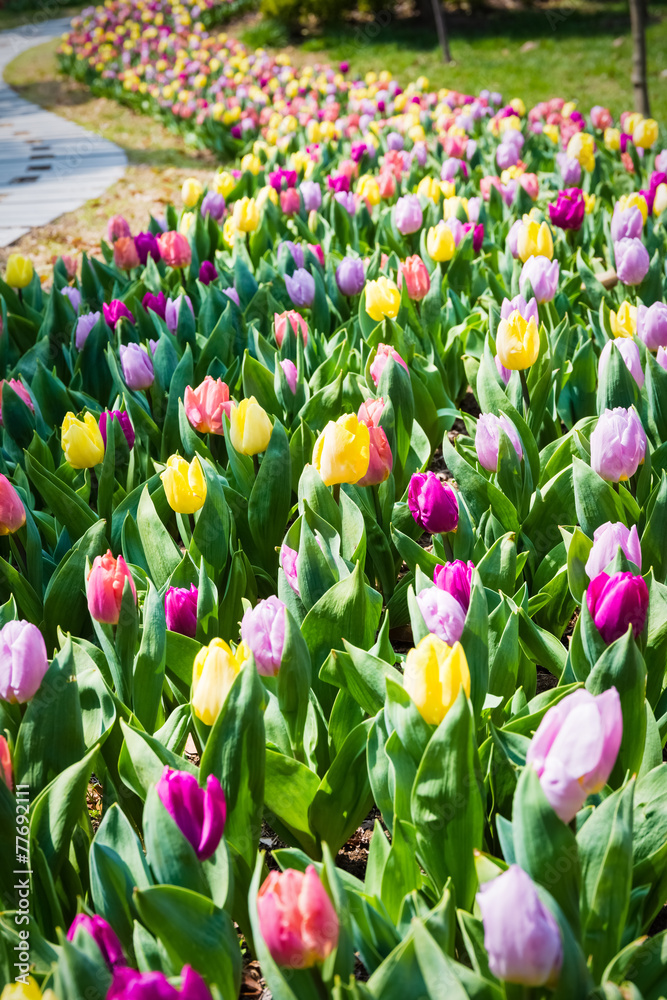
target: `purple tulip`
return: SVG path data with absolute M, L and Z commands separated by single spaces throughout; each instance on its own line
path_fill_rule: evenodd
M 286 250 L 292 257 L 292 258 L 298 270 L 304 268 L 304 251 L 302 246 L 290 240 L 283 240 L 278 247 L 278 255 L 280 256 Z
M 558 289 L 559 279 L 559 265 L 558 260 L 549 261 L 547 257 L 538 255 L 529 257 L 523 266 L 520 277 L 520 290 L 525 294 L 529 283 L 539 304 L 551 301 L 555 296 Z
M 625 237 L 614 244 L 614 253 L 616 264 L 616 270 L 619 280 L 626 285 L 637 285 L 642 282 L 649 270 L 650 262 L 648 251 L 640 239 L 636 238 Z
M 176 632 L 191 638 L 195 638 L 197 626 L 197 616 L 198 588 L 191 584 L 189 588 L 169 587 L 165 595 L 164 603 L 166 626 L 169 631 Z
M 520 149 L 514 143 L 502 142 L 498 146 L 496 152 L 496 161 L 500 170 L 505 170 L 517 164 L 520 154 Z
M 452 217 L 443 223 L 451 230 L 454 240 L 455 246 L 458 247 L 466 233 L 464 224 L 456 217 Z
M 465 613 L 467 613 L 470 601 L 471 583 L 471 575 L 475 565 L 471 560 L 466 563 L 460 560 L 456 560 L 436 567 L 433 578 L 436 587 L 451 594 L 459 602 Z
M 512 375 L 512 371 L 504 366 L 498 355 L 494 355 L 494 360 L 496 368 L 505 386 L 508 385 Z
M 423 223 L 423 214 L 419 198 L 415 195 L 406 195 L 399 198 L 394 208 L 394 219 L 397 230 L 403 235 L 407 235 L 418 231 L 421 227 Z
M 263 676 L 276 676 L 281 665 L 285 640 L 286 618 L 286 606 L 278 597 L 273 596 L 259 602 L 254 609 L 247 609 L 241 623 L 241 637 L 253 654 L 259 674 Z
M 520 439 L 513 423 L 504 414 L 499 417 L 492 413 L 482 415 L 478 418 L 475 439 L 475 445 L 478 461 L 487 471 L 498 472 L 500 437 L 500 430 L 504 431 L 513 446 L 519 461 L 524 457 Z
M 639 350 L 635 342 L 628 338 L 618 338 L 614 341 L 607 341 L 601 353 L 598 365 L 598 378 L 602 379 L 608 365 L 611 354 L 613 344 L 620 353 L 626 366 L 640 389 L 644 384 L 645 376 L 642 368 Z
M 653 351 L 661 347 L 667 347 L 667 305 L 662 302 L 656 302 L 648 307 L 640 303 L 637 308 L 637 335 L 644 343 L 648 349 Z
M 296 595 L 300 597 L 300 591 L 298 583 L 298 552 L 283 542 L 280 552 L 280 564 L 289 585 Z
M 338 287 L 342 294 L 348 296 L 352 296 L 360 293 L 364 286 L 365 282 L 365 273 L 363 261 L 358 258 L 354 258 L 345 256 L 336 269 L 336 279 Z
M 458 524 L 458 502 L 455 491 L 446 483 L 441 482 L 435 473 L 430 471 L 426 473 L 416 473 L 411 477 L 408 493 L 408 504 L 411 514 L 418 525 L 431 534 L 447 532 L 455 530 Z
M 466 612 L 457 598 L 447 591 L 435 586 L 425 588 L 416 595 L 417 604 L 429 632 L 436 635 L 450 646 L 461 639 L 465 624 Z
M 648 589 L 643 577 L 627 572 L 616 573 L 610 577 L 606 572 L 602 572 L 592 579 L 586 592 L 586 599 L 589 613 L 606 644 L 610 644 L 623 636 L 631 624 L 635 640 L 642 633 L 646 621 L 649 600 Z
M 402 135 L 395 131 L 393 131 L 387 134 L 387 147 L 389 150 L 400 151 L 404 149 L 404 140 Z
M 662 346 L 658 348 L 656 356 L 656 360 L 659 365 L 665 370 L 667 370 L 667 353 Z
M 477 196 L 469 199 L 468 202 L 468 217 L 470 222 L 475 224 L 478 223 L 482 204 L 482 199 Z
M 218 278 L 218 272 L 214 264 L 210 260 L 206 260 L 201 263 L 198 279 L 203 284 L 208 285 Z
M 519 255 L 518 248 L 518 237 L 520 232 L 523 227 L 523 223 L 522 219 L 517 219 L 510 228 L 507 238 L 507 247 L 514 259 L 518 259 Z
M 292 276 L 285 274 L 285 282 L 288 293 L 293 304 L 298 307 L 308 307 L 312 304 L 315 294 L 315 282 L 313 277 L 308 271 L 303 268 L 298 268 Z
M 124 411 L 117 410 L 107 411 L 106 410 L 101 413 L 99 420 L 99 428 L 105 447 L 107 442 L 107 425 L 108 421 L 116 420 L 120 425 L 131 451 L 135 441 L 135 432 L 128 413 Z
M 353 192 L 339 191 L 334 194 L 334 198 L 347 212 L 351 216 L 355 216 L 357 205 Z
M 603 789 L 615 764 L 622 738 L 623 720 L 619 695 L 616 688 L 612 687 L 596 697 L 582 688 L 567 696 L 547 711 L 536 731 L 528 750 L 526 763 L 535 769 L 546 797 L 556 813 L 564 823 L 570 823 L 591 793 L 595 794 Z
M 134 239 L 135 247 L 141 264 L 146 265 L 149 256 L 157 263 L 161 258 L 159 248 L 156 236 L 149 232 L 144 232 L 138 234 Z
M 533 298 L 527 302 L 523 295 L 520 294 L 515 296 L 510 300 L 504 297 L 501 307 L 501 319 L 508 319 L 512 312 L 517 311 L 521 314 L 524 319 L 528 321 L 532 318 L 539 327 L 539 318 L 537 300 Z
M 500 980 L 526 986 L 556 986 L 563 960 L 562 939 L 557 921 L 540 899 L 532 879 L 518 865 L 513 864 L 505 872 L 482 885 L 475 898 L 481 912 L 484 931 L 484 945 L 488 955 L 490 971 Z
M 156 786 L 157 793 L 165 808 L 183 835 L 190 842 L 200 862 L 209 858 L 215 853 L 223 834 L 226 818 L 226 804 L 224 792 L 217 777 L 209 773 L 205 790 L 201 788 L 195 776 L 185 771 L 175 770 L 166 765 Z
M 296 394 L 298 375 L 297 368 L 291 360 L 287 359 L 280 360 L 280 365 L 282 369 L 289 388 L 292 394 Z
M 450 157 L 443 162 L 440 174 L 441 180 L 449 182 L 453 180 L 460 171 L 467 170 L 466 165 L 460 160 L 454 157 Z
M 204 219 L 208 215 L 217 222 L 221 221 L 225 213 L 226 205 L 225 200 L 223 195 L 214 191 L 209 191 L 203 198 L 200 209 L 201 215 Z
M 152 362 L 145 350 L 134 342 L 126 346 L 121 345 L 119 353 L 124 379 L 129 388 L 133 390 L 140 390 L 149 388 L 154 382 L 154 371 Z
M 106 995 L 106 1000 L 211 1000 L 211 994 L 203 978 L 190 966 L 184 966 L 181 972 L 182 983 L 180 991 L 171 984 L 164 973 L 155 971 L 147 972 L 139 972 L 131 968 L 122 966 L 115 969 L 111 985 Z
M 229 286 L 223 289 L 223 293 L 240 308 L 241 306 L 239 295 L 234 286 Z
M 115 330 L 117 324 L 122 317 L 128 319 L 130 323 L 134 323 L 134 316 L 123 302 L 117 299 L 113 299 L 109 304 L 103 303 L 103 313 L 105 321 L 112 330 Z
M 99 311 L 81 315 L 78 319 L 75 334 L 75 345 L 77 350 L 81 350 L 93 329 L 99 321 L 101 315 Z
M 568 187 L 575 186 L 579 184 L 581 177 L 581 166 L 578 160 L 568 156 L 566 152 L 558 152 L 555 157 L 564 185 Z
M 81 303 L 81 293 L 77 288 L 67 285 L 61 289 L 61 293 L 70 303 L 75 313 L 78 313 Z
M 606 481 L 617 482 L 629 479 L 644 461 L 647 444 L 646 435 L 640 419 L 634 407 L 628 409 L 618 407 L 606 410 L 600 416 L 596 426 L 590 437 L 591 459 L 591 467 Z
M 640 569 L 642 564 L 642 553 L 637 529 L 634 524 L 630 530 L 621 522 L 613 522 L 609 521 L 595 529 L 593 543 L 585 568 L 586 573 L 591 580 L 606 570 L 607 566 L 614 561 L 620 547 L 626 557 Z
M 612 242 L 616 243 L 620 240 L 626 238 L 640 238 L 643 231 L 643 217 L 640 209 L 635 206 L 623 209 L 617 201 L 614 207 L 611 223 L 611 232 Z
M 586 206 L 582 190 L 575 187 L 571 187 L 559 192 L 555 203 L 548 204 L 550 221 L 555 225 L 564 230 L 576 230 L 580 229 L 584 219 Z
M 165 309 L 165 322 L 169 331 L 173 334 L 176 334 L 178 327 L 180 311 L 185 302 L 194 318 L 194 312 L 191 300 L 186 294 L 180 294 L 175 299 L 167 298 Z
M 157 296 L 147 291 L 142 300 L 142 306 L 146 311 L 151 310 L 157 314 L 160 318 L 165 319 L 166 303 L 164 292 L 160 291 Z
M 117 965 L 122 965 L 125 959 L 121 943 L 111 926 L 101 917 L 97 915 L 89 916 L 81 912 L 76 916 L 69 929 L 67 935 L 69 941 L 74 942 L 79 930 L 89 935 L 98 947 L 107 966 L 112 969 Z
M 11 703 L 24 703 L 30 700 L 38 690 L 49 667 L 44 639 L 38 627 L 24 620 L 13 620 L 6 623 L 0 630 L 0 700 Z
M 314 181 L 305 180 L 300 184 L 299 188 L 303 201 L 305 212 L 318 211 L 322 203 L 322 194 L 320 184 Z

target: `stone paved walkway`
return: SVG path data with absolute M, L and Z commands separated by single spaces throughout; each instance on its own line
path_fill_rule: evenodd
M 19 53 L 61 35 L 68 26 L 68 19 L 63 18 L 0 33 L 0 246 L 7 246 L 35 227 L 44 225 L 65 213 L 75 210 L 88 200 L 98 196 L 123 175 L 127 162 L 124 151 L 112 143 L 77 125 L 21 99 L 2 79 L 5 68 Z

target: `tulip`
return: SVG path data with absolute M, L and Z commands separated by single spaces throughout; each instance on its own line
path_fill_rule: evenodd
M 305 180 L 299 185 L 299 190 L 303 200 L 304 210 L 309 213 L 312 211 L 318 211 L 322 203 L 322 194 L 320 184 L 313 181 Z
M 97 422 L 92 414 L 87 412 L 82 419 L 78 419 L 72 412 L 68 412 L 63 420 L 61 431 L 61 444 L 67 461 L 74 469 L 83 469 L 90 468 L 101 463 L 104 458 L 104 443 Z
M 528 321 L 533 318 L 536 324 L 539 324 L 538 305 L 536 299 L 532 298 L 528 301 L 520 294 L 515 296 L 510 300 L 504 297 L 501 307 L 501 319 L 505 320 L 509 318 L 514 311 L 520 312 L 524 319 Z
M 167 298 L 165 305 L 165 313 L 164 318 L 168 329 L 173 335 L 177 332 L 181 308 L 186 304 L 194 318 L 194 312 L 191 300 L 188 295 L 182 294 L 173 299 Z
M 177 990 L 169 981 L 163 972 L 154 971 L 146 972 L 139 972 L 131 968 L 121 966 L 115 968 L 111 985 L 106 993 L 106 1000 L 179 1000 L 211 1000 L 211 993 L 202 977 L 191 966 L 184 966 L 181 971 L 182 983 L 181 989 Z
M 309 864 L 304 872 L 288 869 L 282 873 L 271 871 L 260 888 L 257 898 L 257 910 L 261 934 L 274 961 L 279 965 L 294 969 L 306 969 L 323 962 L 337 946 L 339 934 L 339 921 L 332 903 L 313 866 Z
M 313 452 L 313 462 L 325 485 L 329 486 L 344 483 L 355 484 L 368 473 L 370 460 L 370 436 L 368 427 L 353 414 L 347 414 L 340 417 L 336 422 L 330 420 L 316 441 Z
M 11 756 L 7 740 L 4 736 L 0 736 L 0 780 L 2 780 L 11 793 L 13 790 L 13 773 Z
M 637 316 L 636 329 L 637 335 L 644 343 L 649 350 L 654 351 L 661 347 L 667 347 L 667 305 L 662 302 L 656 302 L 647 308 L 641 304 L 637 307 Z
M 416 232 L 421 228 L 423 221 L 423 212 L 417 195 L 406 195 L 399 198 L 394 208 L 394 219 L 396 227 L 402 235 L 406 235 Z
M 33 698 L 40 686 L 49 666 L 44 638 L 37 626 L 24 620 L 10 620 L 0 630 L 0 701 L 23 704 Z
M 576 230 L 580 229 L 584 219 L 586 208 L 583 192 L 578 187 L 572 187 L 558 192 L 557 201 L 549 205 L 549 215 L 552 223 L 562 229 L 567 230 Z
M 369 369 L 372 380 L 376 387 L 379 383 L 383 372 L 390 358 L 404 369 L 409 377 L 409 370 L 407 365 L 400 355 L 391 345 L 380 343 L 377 348 L 376 355 Z
M 280 366 L 282 369 L 287 383 L 291 393 L 294 395 L 296 394 L 298 378 L 298 372 L 296 367 L 292 361 L 288 359 L 284 359 L 280 361 Z
M 526 986 L 556 986 L 563 960 L 563 945 L 557 921 L 540 899 L 531 877 L 517 865 L 513 863 L 505 872 L 481 886 L 476 898 L 482 917 L 484 932 L 484 944 L 492 974 L 500 980 Z
M 369 465 L 366 474 L 357 482 L 357 486 L 369 486 L 378 485 L 387 480 L 392 471 L 393 463 L 393 456 L 385 430 L 374 423 L 373 418 L 366 403 L 362 403 L 358 413 L 359 421 L 365 423 L 369 430 Z M 380 413 L 384 405 L 382 400 L 377 400 L 372 402 L 380 403 Z
M 478 460 L 483 467 L 489 471 L 498 472 L 500 439 L 501 428 L 509 439 L 519 460 L 523 459 L 523 452 L 520 439 L 513 423 L 503 415 L 497 417 L 494 413 L 480 415 L 477 423 L 475 445 Z
M 243 643 L 234 652 L 226 642 L 219 638 L 215 638 L 198 652 L 193 665 L 192 692 L 192 708 L 194 713 L 204 724 L 212 726 L 219 715 L 233 682 L 247 660 L 247 649 Z
M 169 587 L 166 592 L 164 602 L 166 626 L 169 631 L 177 632 L 192 638 L 196 636 L 197 616 L 198 588 L 191 584 L 190 588 Z
M 219 277 L 218 272 L 214 264 L 210 261 L 206 260 L 201 263 L 198 279 L 203 285 L 209 285 Z
M 567 148 L 567 155 L 578 160 L 582 167 L 589 172 L 593 172 L 595 165 L 595 159 L 594 155 L 595 147 L 593 136 L 588 133 L 582 132 L 577 132 L 570 138 Z
M 78 314 L 81 304 L 81 294 L 78 288 L 66 286 L 61 289 L 62 296 L 68 300 L 74 311 L 74 312 Z
M 517 250 L 519 258 L 525 263 L 531 256 L 541 256 L 551 261 L 553 255 L 553 241 L 549 227 L 546 222 L 539 223 L 534 220 L 529 219 L 524 221 L 517 233 Z
M 661 215 L 667 208 L 667 182 L 663 182 L 656 186 L 653 199 L 653 214 L 657 216 Z
M 166 765 L 156 785 L 156 790 L 161 802 L 185 838 L 192 846 L 199 860 L 204 861 L 214 854 L 221 840 L 224 830 L 226 818 L 226 805 L 225 796 L 219 780 L 215 775 L 209 774 L 205 789 L 201 788 L 195 776 L 185 771 L 173 769 Z
M 95 558 L 87 579 L 87 591 L 88 607 L 91 617 L 98 622 L 115 625 L 119 623 L 125 580 L 129 581 L 133 597 L 136 604 L 136 588 L 129 569 L 121 554 L 116 560 L 109 549 L 106 554 Z
M 305 346 L 308 341 L 308 325 L 305 319 L 299 313 L 294 310 L 289 310 L 279 314 L 274 312 L 274 334 L 279 348 L 282 346 L 286 331 L 288 322 L 297 338 L 300 332 Z
M 256 201 L 252 198 L 244 197 L 234 202 L 232 217 L 235 228 L 239 231 L 244 233 L 253 231 L 258 228 L 260 215 Z
M 291 216 L 299 212 L 301 208 L 301 200 L 300 195 L 296 188 L 293 187 L 281 192 L 279 196 L 281 209 L 284 215 Z
M 455 531 L 459 522 L 458 503 L 454 490 L 446 483 L 441 482 L 434 472 L 416 473 L 411 477 L 408 492 L 408 503 L 411 514 L 418 525 L 431 534 Z
M 188 514 L 193 514 L 203 506 L 207 493 L 206 479 L 199 459 L 195 456 L 189 464 L 183 457 L 175 453 L 167 461 L 166 468 L 161 474 L 161 478 L 169 506 L 177 513 Z
M 457 600 L 466 615 L 469 607 L 471 587 L 471 575 L 475 564 L 469 560 L 467 564 L 460 560 L 455 560 L 436 567 L 433 578 L 436 587 L 448 593 Z
M 437 587 L 426 587 L 417 594 L 416 599 L 428 631 L 432 633 L 451 646 L 460 639 L 464 629 L 466 614 L 458 600 L 450 593 Z
M 656 143 L 659 133 L 658 123 L 653 119 L 642 119 L 635 127 L 632 133 L 632 139 L 634 144 L 638 147 L 644 149 L 649 149 Z
M 98 947 L 107 966 L 112 969 L 117 965 L 124 963 L 125 959 L 121 943 L 113 929 L 106 920 L 97 915 L 90 916 L 84 913 L 79 913 L 75 918 L 69 928 L 66 939 L 74 943 L 78 930 L 90 936 Z
M 258 673 L 263 676 L 274 676 L 278 673 L 282 661 L 285 639 L 286 617 L 286 606 L 277 596 L 271 596 L 267 599 L 260 601 L 254 609 L 247 608 L 241 623 L 241 638 L 252 653 L 256 662 Z
M 399 263 L 398 280 L 398 286 L 400 289 L 404 278 L 409 297 L 413 300 L 418 301 L 424 298 L 430 289 L 430 280 L 428 271 L 423 261 L 419 255 L 416 254 Z
M 134 316 L 122 301 L 115 299 L 108 304 L 103 302 L 103 312 L 104 320 L 111 329 L 115 330 L 117 324 L 122 318 L 126 318 L 130 323 L 134 323 Z
M 361 259 L 345 256 L 336 269 L 336 279 L 338 287 L 341 293 L 349 297 L 360 293 L 364 287 L 365 279 L 364 265 Z
M 141 265 L 146 265 L 149 256 L 156 262 L 160 261 L 160 252 L 157 238 L 153 233 L 147 232 L 143 232 L 134 237 L 134 243 Z
M 163 292 L 161 290 L 157 296 L 147 291 L 142 300 L 142 305 L 145 310 L 151 310 L 163 319 L 165 319 L 167 301 Z
M 35 979 L 29 975 L 25 979 L 20 977 L 7 983 L 0 993 L 0 1000 L 55 1000 L 55 995 L 52 990 L 47 989 L 43 995 Z
M 191 209 L 198 203 L 203 193 L 203 184 L 196 178 L 192 177 L 185 180 L 182 185 L 181 194 L 182 200 L 186 208 Z
M 32 280 L 34 272 L 33 266 L 31 260 L 15 253 L 8 256 L 6 266 L 5 281 L 10 287 L 21 290 L 29 285 Z
M 470 674 L 464 650 L 459 641 L 449 644 L 436 634 L 428 634 L 407 654 L 404 673 L 404 688 L 414 702 L 425 721 L 431 725 L 438 726 L 455 703 L 462 688 L 468 698 L 470 694 Z M 454 598 L 435 588 L 430 588 L 434 593 L 450 598 L 452 605 L 456 605 L 459 615 L 463 614 L 460 606 Z
M 605 409 L 590 437 L 591 467 L 604 479 L 609 482 L 619 482 L 630 479 L 644 461 L 647 444 L 646 435 L 637 412 L 633 406 L 628 409 L 617 407 L 613 409 Z
M 619 202 L 615 202 L 611 223 L 611 233 L 612 241 L 615 243 L 624 238 L 640 238 L 642 234 L 643 230 L 644 219 L 640 210 L 637 206 L 630 206 L 624 209 L 621 206 Z
M 215 380 L 210 376 L 206 376 L 203 382 L 195 389 L 189 386 L 185 388 L 184 401 L 184 407 L 186 415 L 193 428 L 201 433 L 223 434 L 223 414 L 230 418 L 233 406 L 229 396 L 229 387 L 220 379 Z
M 585 568 L 587 575 L 591 580 L 604 571 L 615 558 L 620 547 L 626 557 L 640 569 L 642 564 L 642 554 L 636 525 L 629 529 L 621 522 L 608 522 L 595 529 L 593 543 Z
M 107 436 L 107 422 L 113 422 L 115 419 L 121 426 L 129 448 L 131 450 L 135 441 L 135 434 L 128 412 L 117 410 L 111 411 L 103 411 L 99 419 L 99 430 L 106 450 Z
M 590 116 L 593 127 L 601 131 L 602 131 L 611 126 L 613 119 L 609 110 L 605 107 L 596 105 L 591 108 Z
M 107 225 L 107 235 L 109 242 L 113 243 L 120 238 L 126 238 L 131 236 L 130 226 L 124 217 L 119 214 L 110 218 Z
M 528 258 L 522 269 L 519 282 L 521 290 L 525 295 L 528 281 L 539 304 L 551 301 L 555 296 L 558 290 L 559 276 L 559 264 L 557 260 L 549 261 L 547 257 L 536 256 Z
M 445 262 L 451 260 L 455 253 L 456 245 L 452 228 L 443 222 L 439 222 L 437 226 L 429 228 L 426 241 L 427 251 L 430 257 L 437 262 Z
M 334 200 L 338 202 L 348 213 L 349 215 L 354 216 L 356 212 L 357 202 L 353 193 L 344 191 L 339 191 L 334 194 Z
M 581 179 L 581 166 L 578 160 L 570 157 L 564 151 L 556 154 L 555 158 L 559 168 L 564 185 L 568 187 L 579 184 Z M 555 221 L 552 217 L 552 222 Z
M 290 240 L 283 240 L 278 248 L 278 257 L 289 255 L 288 260 L 290 255 L 297 268 L 303 268 L 304 264 L 304 251 L 302 246 Z
M 501 319 L 497 330 L 496 341 L 497 354 L 503 366 L 510 370 L 524 370 L 534 364 L 539 354 L 539 332 L 533 316 L 527 322 L 519 311 L 515 309 L 507 319 Z
M 367 314 L 378 323 L 385 318 L 393 319 L 397 317 L 400 305 L 400 293 L 396 285 L 388 277 L 381 276 L 376 280 L 367 282 L 365 288 L 365 306 Z
M 116 267 L 123 270 L 129 270 L 139 266 L 140 261 L 134 240 L 131 236 L 117 238 L 113 246 L 113 260 Z
M 99 321 L 101 316 L 101 312 L 93 312 L 79 317 L 75 332 L 75 345 L 77 350 L 81 350 L 93 329 Z
M 27 407 L 34 413 L 34 404 L 26 386 L 20 381 L 16 379 L 8 379 L 7 383 L 11 389 L 15 392 Z M 6 380 L 0 380 L 0 427 L 3 424 L 1 407 L 2 403 L 2 388 Z
M 283 542 L 280 550 L 280 554 L 279 558 L 280 564 L 289 585 L 296 595 L 300 597 L 300 591 L 298 583 L 298 574 L 297 570 L 298 558 L 298 552 Z
M 637 331 L 638 309 L 625 300 L 616 312 L 612 310 L 610 312 L 610 323 L 613 334 L 617 338 L 626 337 L 633 338 Z
M 595 697 L 582 688 L 565 697 L 547 711 L 536 731 L 528 750 L 526 764 L 536 770 L 544 793 L 553 809 L 564 823 L 569 823 L 576 815 L 590 794 L 596 794 L 604 788 L 615 763 L 621 743 L 623 724 L 620 700 L 617 689 L 613 687 Z
M 287 274 L 285 276 L 285 284 L 291 300 L 299 308 L 311 306 L 315 296 L 315 281 L 312 275 L 304 268 L 297 268 L 291 276 Z
M 512 373 L 512 372 L 503 365 L 498 355 L 494 355 L 494 362 L 499 375 L 503 381 L 503 382 L 506 387 L 509 383 Z
M 269 416 L 252 395 L 232 408 L 229 418 L 230 422 L 230 441 L 235 450 L 241 454 L 253 456 L 265 451 L 268 446 L 273 429 Z
M 648 251 L 640 239 L 626 238 L 620 240 L 614 244 L 614 252 L 616 263 L 616 270 L 619 280 L 625 285 L 636 285 L 641 283 L 648 273 L 650 262 Z
M 169 231 L 162 234 L 158 237 L 158 245 L 161 256 L 167 266 L 174 268 L 183 268 L 190 264 L 192 254 L 190 245 L 186 237 L 179 232 Z
M 616 573 L 610 577 L 606 572 L 601 572 L 591 580 L 586 595 L 588 610 L 605 643 L 610 644 L 625 634 L 631 624 L 635 640 L 642 633 L 646 621 L 649 600 L 648 589 L 643 577 L 627 572 Z
M 602 379 L 611 357 L 612 343 L 620 353 L 626 366 L 640 389 L 644 384 L 644 372 L 642 368 L 639 350 L 635 342 L 627 338 L 620 338 L 613 342 L 608 340 L 601 353 L 598 365 L 598 378 Z
M 153 364 L 146 351 L 136 343 L 132 343 L 126 346 L 121 345 L 119 350 L 121 365 L 125 382 L 131 390 L 141 390 L 149 388 L 154 382 L 154 371 Z

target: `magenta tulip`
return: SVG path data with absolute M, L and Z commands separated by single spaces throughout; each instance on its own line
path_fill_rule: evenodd
M 456 560 L 436 567 L 433 578 L 436 587 L 452 595 L 459 603 L 466 614 L 469 608 L 471 589 L 471 578 L 474 565 L 473 561 L 464 562 L 460 560 Z
M 168 630 L 182 634 L 192 638 L 196 636 L 197 619 L 198 588 L 191 584 L 189 588 L 169 587 L 166 592 L 164 601 L 166 624 Z
M 592 579 L 586 592 L 586 598 L 588 610 L 605 643 L 610 644 L 625 634 L 631 625 L 635 639 L 642 633 L 646 621 L 649 600 L 648 589 L 643 577 L 627 572 L 616 573 L 611 576 L 602 572 Z
M 430 471 L 426 473 L 415 473 L 411 478 L 408 491 L 408 505 L 414 519 L 420 527 L 431 534 L 453 531 L 458 526 L 459 506 L 455 491 L 446 483 L 441 482 L 435 473 Z
M 226 819 L 226 803 L 224 793 L 218 779 L 213 774 L 209 774 L 205 790 L 201 788 L 195 776 L 185 771 L 175 770 L 165 766 L 156 788 L 160 800 L 185 838 L 190 842 L 200 862 L 209 858 L 215 853 L 223 835 Z
M 135 433 L 129 415 L 126 411 L 114 410 L 112 411 L 103 411 L 100 416 L 99 421 L 99 428 L 105 447 L 107 442 L 107 426 L 108 422 L 117 421 L 120 425 L 130 450 L 134 447 L 135 437 Z
M 115 968 L 112 983 L 106 995 L 106 1000 L 211 1000 L 211 993 L 202 977 L 190 966 L 183 967 L 181 974 L 181 990 L 171 984 L 163 972 L 154 971 L 148 972 L 139 972 L 131 968 L 121 966 Z
M 549 204 L 549 211 L 550 221 L 555 225 L 564 230 L 576 230 L 580 229 L 584 219 L 586 208 L 582 190 L 573 186 L 559 192 L 555 203 Z
M 97 915 L 90 916 L 81 912 L 75 918 L 70 926 L 67 935 L 69 941 L 74 942 L 78 931 L 88 934 L 96 943 L 108 967 L 112 969 L 117 965 L 122 964 L 125 960 L 121 943 L 111 926 L 101 917 Z

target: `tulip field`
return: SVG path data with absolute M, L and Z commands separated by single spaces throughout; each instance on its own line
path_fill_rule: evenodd
M 0 279 L 0 992 L 2 1000 L 229 1000 L 241 996 L 294 1000 L 654 1000 L 667 996 L 667 762 L 667 135 L 655 120 L 554 99 L 529 109 L 514 95 L 433 90 L 423 77 L 402 89 L 388 71 L 353 80 L 346 65 L 299 68 L 282 55 L 248 51 L 211 22 L 212 1 L 109 0 L 76 18 L 60 49 L 62 65 L 92 86 L 193 135 L 222 158 L 207 184 L 187 179 L 179 199 L 133 232 L 123 216 L 109 218 L 97 253 L 60 257 L 47 275 L 13 252 Z M 363 863 L 351 870 L 345 845 L 362 843 Z M 248 991 L 248 969 L 255 968 L 261 992 Z

